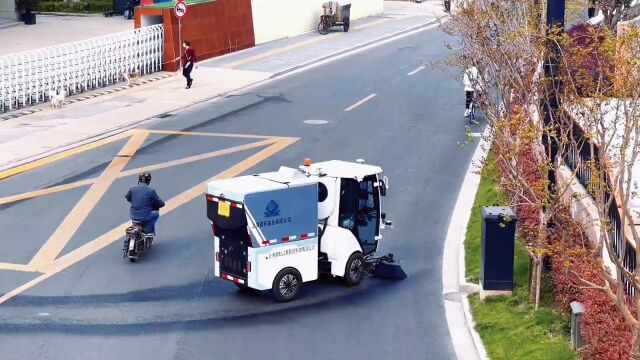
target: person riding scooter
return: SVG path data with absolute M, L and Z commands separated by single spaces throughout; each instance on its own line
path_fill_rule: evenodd
M 154 189 L 150 187 L 151 175 L 149 172 L 144 172 L 139 175 L 138 184 L 131 187 L 125 197 L 127 201 L 131 203 L 130 213 L 130 217 L 132 221 L 140 223 L 143 227 L 144 234 L 155 234 L 155 224 L 159 217 L 159 209 L 166 205 L 159 197 Z

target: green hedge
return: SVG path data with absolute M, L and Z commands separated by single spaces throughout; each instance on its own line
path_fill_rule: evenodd
M 109 0 L 87 0 L 89 1 L 74 2 L 52 1 L 42 1 L 38 3 L 37 8 L 38 11 L 47 12 L 59 12 L 78 13 L 82 12 L 95 13 L 103 13 L 113 11 L 113 1 Z
M 88 0 L 87 2 L 89 10 L 89 12 L 94 12 L 101 13 L 113 11 L 113 1 L 109 0 Z

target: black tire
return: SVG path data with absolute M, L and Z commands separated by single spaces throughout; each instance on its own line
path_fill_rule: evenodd
M 128 254 L 129 242 L 130 240 L 126 235 L 123 242 L 123 256 L 127 256 Z
M 321 20 L 319 24 L 318 25 L 318 32 L 322 35 L 327 35 L 330 31 L 330 27 L 326 20 Z
M 348 286 L 355 286 L 359 284 L 364 277 L 364 271 L 365 263 L 363 255 L 359 252 L 355 252 L 357 253 L 352 254 L 347 262 L 345 269 L 345 274 L 344 278 L 345 282 Z
M 127 253 L 127 257 L 128 257 L 130 262 L 134 263 L 138 261 L 140 256 L 140 252 L 138 250 L 138 244 L 135 244 L 134 246 L 134 250 L 128 250 Z M 138 239 L 130 239 L 130 241 L 135 241 Z
M 276 276 L 273 283 L 272 288 L 275 297 L 278 302 L 287 302 L 296 299 L 300 294 L 302 286 L 302 278 L 300 274 L 296 269 L 291 268 L 287 268 L 280 271 Z
M 349 30 L 350 24 L 349 19 L 345 19 L 343 25 L 344 32 L 348 32 Z
M 143 240 L 144 245 L 146 249 L 151 249 L 151 248 L 153 244 L 153 240 L 154 242 L 155 237 L 148 237 L 148 238 Z

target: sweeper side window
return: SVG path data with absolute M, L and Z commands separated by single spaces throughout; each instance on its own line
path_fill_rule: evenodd
M 380 208 L 379 195 L 378 188 L 373 185 L 378 180 L 374 177 L 366 177 L 359 185 L 358 214 L 358 237 L 365 254 L 375 251 L 377 247 L 377 242 L 376 238 L 379 234 Z
M 356 236 L 360 243 L 364 254 L 368 254 L 376 250 L 377 246 L 377 242 L 376 238 L 379 234 L 380 205 L 378 189 L 374 185 L 377 180 L 375 176 L 365 177 L 362 182 L 358 182 L 352 179 L 341 179 L 341 186 L 340 204 L 339 221 L 339 226 L 349 230 Z

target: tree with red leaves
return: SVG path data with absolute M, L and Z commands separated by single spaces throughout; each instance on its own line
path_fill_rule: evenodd
M 462 49 L 462 53 L 451 58 L 442 69 L 477 67 L 481 84 L 488 84 L 492 90 L 478 94 L 477 105 L 486 118 L 491 130 L 492 149 L 502 176 L 500 185 L 509 196 L 509 202 L 526 221 L 519 223 L 519 237 L 526 245 L 531 257 L 530 293 L 537 309 L 543 257 L 554 258 L 554 269 L 560 269 L 571 284 L 563 289 L 573 296 L 597 293 L 598 304 L 587 302 L 591 311 L 598 311 L 606 302 L 617 314 L 607 326 L 629 330 L 632 335 L 631 358 L 640 360 L 640 299 L 629 300 L 623 289 L 632 288 L 640 295 L 640 268 L 628 270 L 624 251 L 620 251 L 620 235 L 640 245 L 630 201 L 637 195 L 632 172 L 640 154 L 640 30 L 632 29 L 617 35 L 610 27 L 578 28 L 569 34 L 546 27 L 540 0 L 507 1 L 477 0 L 458 5 L 458 10 L 443 27 L 458 41 L 452 48 Z M 597 211 L 596 219 L 572 218 L 566 207 L 581 197 L 591 198 Z M 542 66 L 549 55 L 550 47 L 559 60 L 559 66 L 552 68 L 552 77 L 543 77 Z M 586 191 L 573 194 L 573 184 L 582 181 Z M 619 215 L 622 233 L 616 231 L 612 218 Z M 539 120 L 548 112 L 552 118 L 550 124 Z M 563 174 L 563 181 L 549 182 L 557 175 Z M 595 232 L 596 236 L 586 240 L 585 234 Z M 599 348 L 593 354 L 611 353 Z M 587 337 L 599 332 L 587 330 Z M 555 103 L 560 104 L 558 111 L 552 110 Z M 575 162 L 571 168 L 565 162 Z M 578 154 L 588 155 L 584 160 Z

